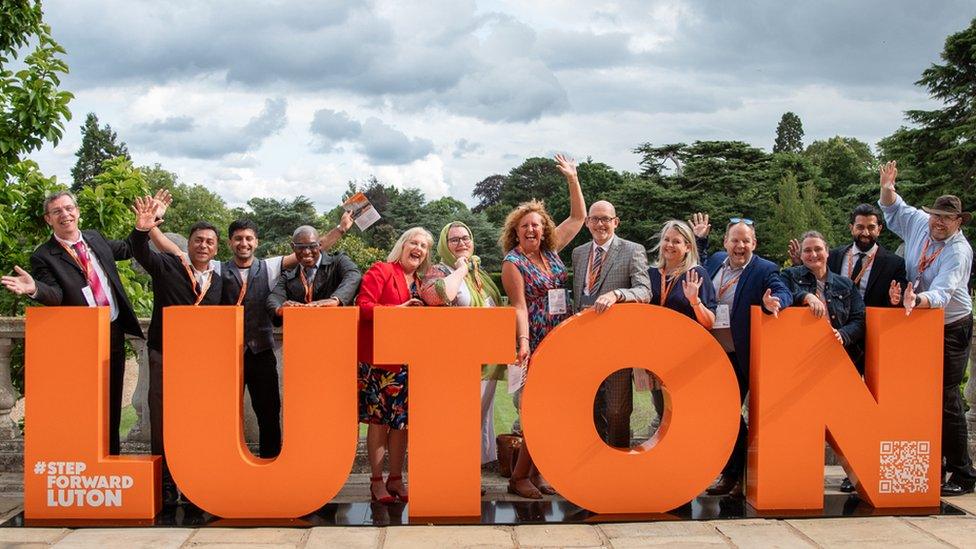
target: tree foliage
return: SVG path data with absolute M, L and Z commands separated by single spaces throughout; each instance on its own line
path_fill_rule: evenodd
M 93 113 L 88 113 L 84 124 L 81 129 L 82 141 L 76 155 L 78 159 L 71 171 L 73 182 L 71 190 L 76 193 L 85 187 L 93 184 L 93 180 L 103 169 L 103 162 L 120 156 L 131 160 L 125 142 L 117 143 L 117 134 L 107 124 L 100 128 L 97 116 Z
M 780 121 L 776 129 L 776 136 L 773 148 L 773 153 L 785 152 L 800 153 L 803 149 L 802 139 L 804 134 L 800 118 L 794 112 L 786 112 L 782 116 Z

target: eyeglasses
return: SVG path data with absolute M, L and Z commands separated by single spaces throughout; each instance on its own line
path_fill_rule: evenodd
M 618 218 L 616 216 L 612 217 L 602 216 L 588 216 L 588 221 L 594 224 L 609 224 Z
M 67 214 L 73 213 L 77 211 L 77 207 L 74 205 L 67 205 L 62 208 L 57 209 L 48 211 L 47 214 L 56 217 L 60 216 L 63 213 L 69 213 Z
M 750 226 L 754 225 L 754 221 L 752 219 L 741 217 L 733 217 L 729 219 L 729 224 L 732 225 L 742 223 Z
M 955 214 L 929 214 L 934 218 L 939 220 L 945 223 L 951 222 L 961 218 L 961 215 Z
M 297 252 L 302 251 L 314 251 L 319 249 L 321 245 L 317 242 L 305 244 L 296 243 L 292 243 L 291 245 L 293 249 Z
M 447 239 L 448 244 L 452 245 L 456 245 L 460 243 L 468 243 L 472 241 L 469 235 L 463 235 L 465 236 L 453 237 Z

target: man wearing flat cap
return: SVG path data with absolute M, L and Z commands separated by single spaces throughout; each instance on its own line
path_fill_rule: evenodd
M 972 303 L 968 288 L 973 256 L 972 248 L 960 228 L 973 217 L 963 209 L 959 198 L 950 194 L 938 197 L 931 208 L 923 207 L 922 211 L 906 204 L 894 189 L 897 170 L 895 162 L 889 162 L 880 168 L 880 205 L 890 229 L 904 240 L 907 281 L 901 301 L 908 315 L 915 308 L 944 308 L 944 325 L 942 451 L 944 460 L 942 496 L 952 496 L 973 492 L 976 481 L 976 473 L 968 452 L 968 437 L 965 409 L 959 387 L 965 373 L 973 330 Z M 951 475 L 945 480 L 946 471 Z

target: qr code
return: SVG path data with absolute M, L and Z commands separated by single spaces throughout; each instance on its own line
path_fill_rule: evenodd
M 930 441 L 880 441 L 880 472 L 879 493 L 924 493 L 928 491 L 928 473 L 930 465 Z

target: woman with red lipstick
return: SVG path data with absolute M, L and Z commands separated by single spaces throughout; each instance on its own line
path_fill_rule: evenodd
M 806 305 L 817 318 L 827 317 L 837 339 L 842 343 L 852 360 L 856 362 L 863 350 L 862 346 L 865 330 L 865 307 L 860 294 L 854 287 L 851 280 L 831 272 L 827 267 L 829 248 L 824 237 L 818 231 L 808 231 L 802 237 L 800 243 L 800 257 L 803 265 L 789 268 L 781 273 L 787 287 L 793 295 L 794 306 Z
M 373 500 L 383 503 L 391 503 L 398 499 L 404 502 L 408 500 L 407 488 L 401 479 L 407 444 L 407 365 L 373 364 L 373 313 L 376 306 L 419 306 L 424 304 L 419 298 L 423 275 L 430 267 L 429 253 L 433 243 L 433 236 L 423 227 L 414 227 L 404 232 L 394 245 L 385 262 L 377 262 L 364 274 L 356 304 L 360 309 L 360 319 L 358 343 L 359 367 L 359 422 L 368 424 L 367 435 L 367 452 L 371 470 L 370 494 Z M 383 461 L 388 449 L 390 476 L 383 482 Z
M 502 282 L 510 303 L 516 310 L 517 357 L 520 364 L 526 365 L 531 354 L 549 331 L 567 317 L 572 310 L 566 293 L 567 270 L 557 253 L 572 241 L 584 224 L 586 208 L 574 161 L 562 155 L 556 155 L 556 167 L 566 178 L 569 190 L 570 216 L 557 227 L 541 202 L 535 200 L 521 204 L 507 216 L 499 242 L 506 255 L 503 261 Z M 556 493 L 534 466 L 526 446 L 520 453 L 511 475 L 508 492 L 527 498 L 541 499 L 543 494 Z

